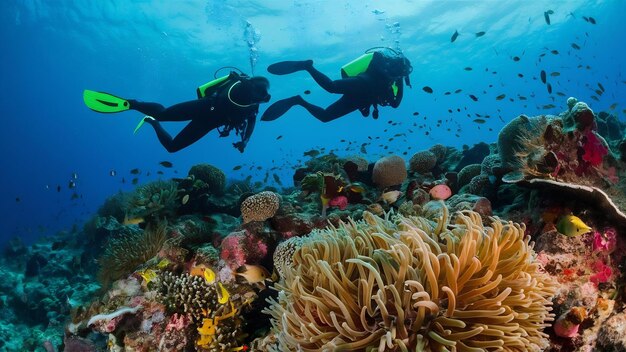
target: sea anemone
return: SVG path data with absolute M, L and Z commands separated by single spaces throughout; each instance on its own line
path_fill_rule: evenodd
M 419 217 L 390 216 L 383 219 L 364 211 L 363 220 L 315 231 L 300 240 L 292 254 L 292 259 L 282 258 L 283 279 L 274 286 L 279 292 L 277 300 L 270 300 L 271 306 L 264 311 L 272 316 L 272 323 L 277 342 L 273 349 L 277 351 L 367 350 L 388 351 L 439 351 L 532 350 L 547 346 L 547 335 L 541 331 L 553 318 L 550 299 L 555 291 L 555 283 L 540 267 L 522 225 L 493 218 L 490 226 L 484 226 L 479 214 L 469 211 L 456 213 L 452 223 L 442 202 L 442 216 L 435 222 Z

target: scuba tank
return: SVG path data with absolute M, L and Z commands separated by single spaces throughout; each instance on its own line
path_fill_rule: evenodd
M 220 68 L 215 71 L 214 75 L 214 79 L 198 87 L 196 91 L 198 99 L 201 99 L 207 96 L 210 90 L 215 92 L 215 89 L 210 88 L 217 88 L 223 86 L 230 78 L 232 73 L 235 72 L 241 77 L 249 77 L 239 69 L 235 67 L 230 66 L 226 66 Z M 225 68 L 231 68 L 235 70 L 228 74 L 220 77 L 216 77 L 218 72 Z

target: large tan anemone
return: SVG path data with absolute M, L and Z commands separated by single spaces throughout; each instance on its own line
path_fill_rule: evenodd
M 479 214 L 472 212 L 456 213 L 451 222 L 446 207 L 437 222 L 418 217 L 389 216 L 385 220 L 365 211 L 363 221 L 346 223 L 311 233 L 301 241 L 288 265 L 283 266 L 284 279 L 275 285 L 279 292 L 277 300 L 270 300 L 271 305 L 265 312 L 270 314 L 277 343 L 272 347 L 277 351 L 517 351 L 539 350 L 547 344 L 547 335 L 541 331 L 553 318 L 550 299 L 555 290 L 555 283 L 540 267 L 522 225 L 493 218 L 490 226 L 484 226 Z

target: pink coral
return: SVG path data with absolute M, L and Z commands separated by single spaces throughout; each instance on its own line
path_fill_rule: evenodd
M 596 272 L 590 276 L 590 281 L 596 285 L 603 283 L 608 281 L 612 274 L 612 269 L 610 267 L 600 260 L 597 260 L 593 265 L 593 270 Z
M 266 243 L 259 237 L 244 230 L 245 231 L 234 232 L 230 234 L 222 241 L 220 257 L 235 269 L 246 264 L 254 264 L 259 262 L 267 256 L 268 249 Z
M 608 228 L 603 233 L 597 232 L 599 231 L 594 232 L 593 245 L 593 250 L 596 251 L 609 254 L 615 250 L 616 244 L 616 232 L 614 228 Z
M 588 130 L 585 134 L 586 141 L 583 146 L 584 152 L 582 159 L 587 162 L 594 166 L 599 166 L 602 162 L 604 156 L 608 154 L 608 149 L 593 131 Z
M 339 208 L 340 210 L 344 210 L 347 206 L 348 204 L 348 200 L 346 196 L 337 196 L 329 201 L 329 206 L 331 206 Z
M 166 328 L 165 327 L 166 331 L 173 330 L 177 330 L 179 331 L 184 329 L 188 326 L 191 321 L 189 317 L 186 315 L 175 313 L 170 317 L 169 323 L 168 321 Z

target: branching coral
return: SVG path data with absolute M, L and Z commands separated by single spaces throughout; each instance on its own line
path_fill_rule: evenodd
M 241 331 L 242 325 L 242 320 L 233 302 L 228 300 L 228 296 L 224 296 L 225 289 L 221 283 L 209 283 L 205 278 L 188 274 L 176 275 L 169 272 L 165 272 L 160 275 L 158 287 L 158 299 L 167 307 L 170 312 L 183 313 L 187 314 L 197 326 L 198 338 L 196 342 L 199 351 L 237 351 L 240 345 L 243 335 Z M 218 296 L 218 289 L 223 293 Z M 220 298 L 226 298 L 222 302 Z
M 363 221 L 349 223 L 315 232 L 304 238 L 295 251 L 291 261 L 282 259 L 284 280 L 275 287 L 279 292 L 278 298 L 265 312 L 271 314 L 277 341 L 276 350 L 320 351 L 329 350 L 409 351 L 483 351 L 494 350 L 517 351 L 535 350 L 545 346 L 547 335 L 541 331 L 552 318 L 550 297 L 554 294 L 555 284 L 534 259 L 534 253 L 522 225 L 493 218 L 491 226 L 483 226 L 480 215 L 473 212 L 455 213 L 454 222 L 450 222 L 447 209 L 443 206 L 443 214 L 436 223 L 420 217 L 391 216 L 384 220 L 365 211 Z
M 121 234 L 109 241 L 103 255 L 99 260 L 100 267 L 99 280 L 106 286 L 111 282 L 131 273 L 140 265 L 144 263 L 156 255 L 167 239 L 166 222 L 162 222 L 157 225 L 150 225 L 143 231 L 133 230 L 129 227 L 127 232 Z

